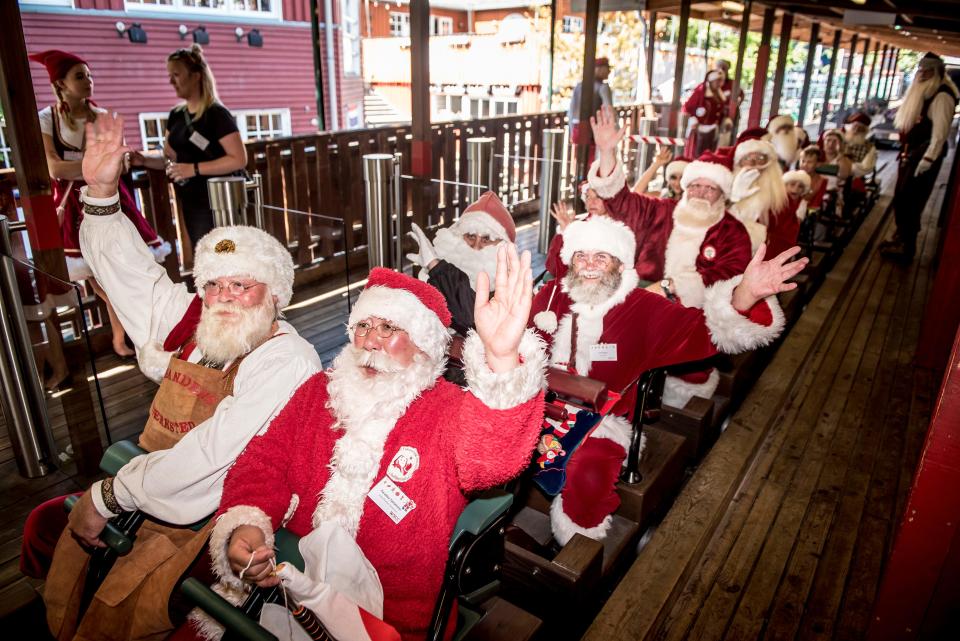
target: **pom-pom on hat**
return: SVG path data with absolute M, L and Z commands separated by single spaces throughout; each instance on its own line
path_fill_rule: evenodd
M 459 233 L 475 233 L 499 239 L 508 239 L 511 243 L 516 241 L 516 230 L 514 222 L 510 213 L 495 193 L 491 191 L 487 191 L 465 209 L 458 220 L 454 225 Z
M 407 332 L 414 344 L 435 362 L 444 357 L 450 338 L 448 331 L 452 318 L 442 294 L 434 287 L 418 279 L 393 270 L 379 267 L 371 270 L 365 287 L 352 309 L 348 322 L 351 340 L 355 323 L 370 317 L 377 317 L 386 320 Z
M 277 297 L 278 305 L 282 308 L 289 304 L 291 298 L 294 278 L 294 265 L 289 251 L 273 236 L 257 228 L 248 226 L 224 226 L 215 228 L 200 239 L 194 250 L 193 276 L 197 291 L 201 290 L 205 283 L 226 277 L 249 277 L 268 286 L 271 294 Z
M 603 216 L 595 216 L 587 219 L 575 221 L 567 226 L 563 234 L 563 246 L 561 252 L 561 260 L 566 265 L 570 264 L 574 253 L 578 251 L 593 252 L 603 251 L 617 258 L 628 268 L 633 268 L 635 260 L 636 242 L 633 232 L 623 224 Z
M 731 192 L 733 179 L 732 173 L 726 163 L 727 157 L 707 151 L 697 160 L 691 163 L 685 168 L 681 181 L 682 188 L 686 190 L 691 183 L 698 179 L 706 179 L 713 183 L 723 191 L 725 197 L 729 198 Z
M 33 61 L 37 62 L 46 68 L 51 83 L 64 78 L 72 67 L 78 64 L 87 64 L 86 61 L 73 54 L 59 50 L 48 50 L 30 55 L 27 57 Z
M 807 172 L 800 170 L 792 170 L 783 174 L 783 180 L 784 184 L 792 182 L 800 182 L 805 185 L 806 190 L 809 191 L 811 187 L 811 178 Z

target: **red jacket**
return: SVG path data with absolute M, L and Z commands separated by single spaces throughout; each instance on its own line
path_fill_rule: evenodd
M 698 119 L 699 124 L 708 125 L 719 125 L 726 116 L 727 104 L 712 95 L 708 95 L 706 89 L 708 85 L 704 82 L 697 86 L 682 107 L 683 112 Z

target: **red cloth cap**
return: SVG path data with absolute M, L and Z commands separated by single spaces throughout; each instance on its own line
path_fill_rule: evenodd
M 760 140 L 765 138 L 769 132 L 765 129 L 761 127 L 755 127 L 746 130 L 739 135 L 736 141 L 736 146 L 738 146 L 742 143 L 749 140 Z
M 604 66 L 610 67 L 610 65 L 609 61 L 607 57 L 600 57 L 595 59 L 595 67 Z
M 487 216 L 502 229 L 511 242 L 516 242 L 516 230 L 514 221 L 510 213 L 496 194 L 491 191 L 487 191 L 477 200 L 464 210 L 458 222 L 462 225 L 469 218 L 468 214 L 478 214 Z M 498 233 L 498 237 L 503 237 Z
M 452 316 L 448 309 L 443 295 L 434 287 L 418 279 L 397 271 L 388 268 L 376 267 L 370 273 L 364 289 L 380 286 L 392 289 L 406 290 L 416 296 L 423 305 L 437 316 L 445 327 L 451 326 Z
M 855 111 L 848 116 L 845 121 L 846 124 L 859 123 L 865 126 L 869 127 L 871 123 L 871 118 L 865 113 L 861 111 Z
M 733 169 L 733 157 L 727 154 L 708 150 L 703 153 L 697 160 L 702 162 L 713 163 L 721 165 L 732 171 Z M 684 157 L 677 160 L 686 160 Z
M 58 50 L 48 50 L 42 52 L 31 54 L 27 57 L 31 60 L 39 63 L 46 68 L 51 83 L 57 80 L 64 78 L 72 67 L 78 64 L 87 64 L 86 61 L 73 54 Z

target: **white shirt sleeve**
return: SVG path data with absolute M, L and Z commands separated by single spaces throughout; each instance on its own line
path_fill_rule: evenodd
M 954 102 L 949 95 L 940 92 L 931 103 L 927 114 L 932 122 L 932 132 L 931 139 L 924 156 L 932 161 L 938 158 L 943 145 L 946 141 L 954 114 Z
M 38 116 L 41 133 L 48 135 L 53 136 L 52 107 L 48 106 L 38 112 Z
M 194 296 L 183 284 L 176 284 L 171 281 L 164 268 L 155 262 L 154 257 L 133 225 L 121 211 L 107 216 L 84 215 L 79 232 L 82 255 L 109 298 L 123 325 L 138 351 L 151 342 L 162 343 L 173 328 L 183 317 Z M 91 204 L 104 205 L 116 202 L 116 198 L 106 199 L 95 199 L 84 196 Z
M 853 176 L 862 177 L 870 173 L 874 170 L 876 164 L 877 154 L 875 146 L 870 148 L 870 149 L 861 161 L 852 165 Z
M 229 469 L 252 438 L 266 431 L 270 423 L 301 384 L 321 369 L 320 360 L 314 348 L 284 322 L 281 329 L 287 334 L 272 339 L 250 354 L 241 364 L 234 383 L 234 393 L 219 403 L 213 416 L 186 434 L 173 448 L 154 452 L 135 458 L 120 470 L 114 481 L 114 493 L 118 503 L 125 510 L 141 509 L 154 517 L 175 524 L 193 523 L 213 513 L 219 505 L 225 477 Z

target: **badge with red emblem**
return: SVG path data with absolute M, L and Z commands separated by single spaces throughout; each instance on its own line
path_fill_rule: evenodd
M 402 446 L 395 455 L 388 466 L 386 473 L 389 478 L 395 482 L 400 483 L 404 482 L 410 479 L 414 473 L 419 467 L 419 456 L 418 452 L 414 447 L 408 446 Z
M 703 250 L 703 256 L 709 260 L 713 260 L 716 256 L 716 249 L 711 245 L 706 245 Z

